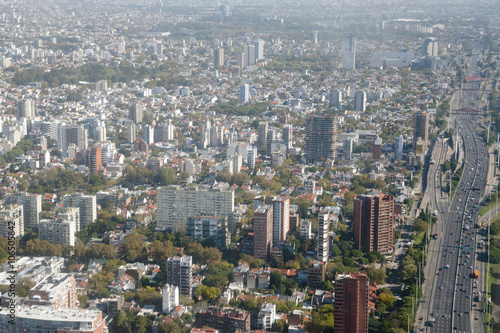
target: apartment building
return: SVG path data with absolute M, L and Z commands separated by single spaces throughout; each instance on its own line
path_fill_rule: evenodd
M 21 238 L 24 234 L 24 222 L 23 205 L 11 205 L 7 206 L 2 210 L 0 212 L 0 236 L 5 237 L 13 236 L 17 238 Z
M 192 274 L 192 256 L 176 256 L 168 259 L 167 264 L 167 283 L 173 286 L 178 287 L 181 295 L 191 298 L 192 296 L 193 279 Z
M 80 219 L 80 223 L 77 227 L 79 231 L 89 224 L 94 222 L 97 218 L 97 203 L 95 195 L 85 195 L 81 193 L 72 193 L 74 194 L 65 195 L 63 199 L 63 204 L 65 208 L 74 207 L 79 208 Z
M 368 276 L 364 273 L 354 273 L 352 274 L 337 274 L 335 281 L 334 322 L 334 332 L 343 333 L 367 333 L 369 316 L 368 299 L 369 292 L 368 281 Z
M 38 305 L 47 305 L 54 309 L 65 308 L 74 309 L 78 308 L 78 300 L 76 292 L 76 287 L 74 275 L 65 273 L 55 273 L 48 276 L 33 287 L 25 300 L 25 304 L 29 306 Z

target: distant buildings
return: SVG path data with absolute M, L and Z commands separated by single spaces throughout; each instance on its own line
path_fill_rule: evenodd
M 240 93 L 239 95 L 240 103 L 248 103 L 250 100 L 250 96 L 249 85 L 245 83 L 246 84 L 241 85 L 240 88 Z
M 217 48 L 215 49 L 214 50 L 214 67 L 223 67 L 224 65 L 224 49 L 222 48 Z
M 31 118 L 35 117 L 35 104 L 34 100 L 30 99 L 24 99 L 26 100 L 22 100 L 17 103 L 17 117 L 18 119 L 25 118 Z
M 264 153 L 264 155 L 267 151 L 267 143 L 268 127 L 268 123 L 263 121 L 260 121 L 258 127 L 258 149 L 259 153 Z
M 157 226 L 161 229 L 167 229 L 186 230 L 188 216 L 192 214 L 209 214 L 214 213 L 218 216 L 227 216 L 228 220 L 228 229 L 232 232 L 234 205 L 234 191 L 230 189 L 200 189 L 197 187 L 187 188 L 189 187 L 171 186 L 173 187 L 160 187 L 157 192 Z
M 167 264 L 167 283 L 175 287 L 178 287 L 180 294 L 191 299 L 192 295 L 193 280 L 192 273 L 192 256 L 181 256 L 183 257 L 176 256 L 168 259 Z
M 292 148 L 292 144 L 293 126 L 290 124 L 284 124 L 282 132 L 282 137 L 283 141 L 287 148 L 288 149 Z
M 273 239 L 273 205 L 268 205 L 263 204 L 255 209 L 254 216 L 254 257 L 258 259 L 268 260 L 271 246 Z
M 346 33 L 344 36 L 342 47 L 342 68 L 345 69 L 354 70 L 355 68 L 355 64 L 356 42 L 356 38 L 354 38 L 353 33 Z
M 38 305 L 44 305 L 49 306 L 53 309 L 67 308 L 72 309 L 78 309 L 78 302 L 75 279 L 73 274 L 61 273 L 55 273 L 48 276 L 37 284 L 30 290 L 29 295 L 25 300 L 25 304 L 29 306 Z
M 372 153 L 373 157 L 373 160 L 379 160 L 381 159 L 382 145 L 382 138 L 378 137 L 374 141 Z
M 429 113 L 425 111 L 419 111 L 414 114 L 414 124 L 413 143 L 413 147 L 416 151 L 417 144 L 419 137 L 423 141 L 424 149 L 425 150 L 427 146 L 428 141 L 429 125 Z
M 24 224 L 25 227 L 32 228 L 38 226 L 41 217 L 42 207 L 42 196 L 38 194 L 30 194 L 26 192 L 18 192 L 11 195 L 5 196 L 5 204 L 8 205 L 18 204 L 23 206 Z
M 394 198 L 391 194 L 377 193 L 376 194 L 360 195 L 354 201 L 354 234 L 355 248 L 366 253 L 373 251 L 377 251 L 384 255 L 392 253 L 393 249 L 394 206 Z
M 73 246 L 75 245 L 75 234 L 77 230 L 77 221 L 69 219 L 64 216 L 60 216 L 54 219 L 42 219 L 39 224 L 38 228 L 39 232 L 39 239 L 47 241 L 53 244 L 57 244 Z M 78 210 L 78 208 L 71 208 L 75 210 Z
M 369 286 L 368 282 L 368 278 L 365 273 L 354 273 L 352 274 L 337 274 L 335 281 L 334 324 L 334 331 L 341 333 L 368 333 L 369 310 L 368 305 Z
M 193 214 L 188 216 L 187 223 L 187 235 L 193 238 L 194 241 L 200 242 L 206 239 L 212 239 L 218 248 L 223 249 L 227 247 L 230 241 L 229 232 L 227 228 L 227 216 L 217 216 L 216 214 L 208 215 L 203 215 Z
M 255 41 L 253 45 L 254 45 L 255 51 L 255 59 L 256 61 L 260 60 L 264 58 L 264 41 L 259 39 L 260 40 Z
M 73 144 L 80 150 L 84 150 L 88 148 L 87 132 L 82 125 L 66 125 L 62 126 L 61 133 L 60 147 L 63 152 L 67 152 L 70 145 Z
M 331 90 L 329 96 L 330 105 L 334 107 L 338 110 L 341 110 L 342 108 L 342 91 L 338 90 Z
M 143 121 L 143 104 L 141 103 L 133 103 L 129 108 L 129 119 L 131 119 L 135 124 L 140 123 Z
M 321 116 L 314 116 L 307 118 L 306 125 L 306 134 L 305 155 L 307 162 L 317 162 L 323 159 L 335 159 L 335 146 L 337 126 L 337 120 L 335 116 L 331 115 L 323 115 Z
M 396 138 L 394 146 L 395 154 L 395 158 L 398 159 L 402 159 L 403 157 L 404 139 L 402 135 L 400 135 L 400 136 Z
M 343 159 L 348 161 L 352 159 L 353 141 L 351 138 L 347 137 L 346 137 L 343 142 Z
M 424 40 L 422 47 L 422 52 L 423 56 L 437 57 L 439 54 L 439 49 L 438 45 L 437 38 L 433 37 L 429 37 Z
M 363 112 L 366 111 L 366 101 L 367 99 L 366 92 L 361 90 L 359 90 L 355 92 L 354 98 L 354 102 L 355 110 Z

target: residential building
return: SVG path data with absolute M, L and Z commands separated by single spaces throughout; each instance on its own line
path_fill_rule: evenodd
M 287 149 L 292 148 L 292 140 L 293 128 L 292 124 L 284 124 L 282 134 L 283 141 L 287 148 Z
M 266 122 L 260 121 L 258 127 L 258 146 L 257 146 L 259 153 L 263 153 L 265 154 L 267 150 L 267 143 L 268 127 L 268 123 Z
M 372 153 L 373 157 L 373 160 L 379 160 L 381 159 L 382 145 L 382 138 L 378 137 L 374 141 Z
M 88 138 L 87 132 L 82 125 L 64 125 L 61 129 L 61 133 L 60 140 L 58 140 L 59 146 L 63 152 L 67 152 L 70 145 L 73 144 L 80 150 L 84 150 L 88 148 Z
M 254 146 L 249 146 L 247 152 L 247 164 L 249 169 L 252 170 L 256 167 L 255 166 L 256 159 L 258 155 L 257 148 Z
M 214 48 L 214 52 L 213 59 L 214 57 L 213 63 L 214 61 L 214 67 L 224 67 L 224 49 L 222 48 L 216 48 L 215 50 Z
M 426 111 L 419 111 L 414 114 L 414 121 L 413 144 L 413 149 L 416 150 L 417 142 L 419 138 L 423 141 L 424 145 L 424 151 L 426 148 L 428 143 L 429 125 L 429 113 Z
M 25 118 L 31 118 L 35 117 L 35 104 L 34 100 L 30 99 L 26 99 L 19 101 L 17 104 L 17 117 L 18 119 Z
M 198 314 L 195 321 L 194 326 L 200 328 L 207 326 L 222 331 L 220 332 L 233 333 L 238 330 L 245 331 L 245 332 L 250 330 L 250 313 L 246 311 L 240 310 L 236 310 L 232 312 L 227 312 L 217 308 L 215 309 L 205 310 L 201 310 Z
M 170 141 L 174 139 L 174 132 L 175 128 L 171 121 L 167 121 L 166 123 L 163 123 L 156 126 L 154 132 L 154 141 L 157 142 L 166 142 Z
M 331 115 L 321 115 L 319 116 L 314 116 L 307 118 L 306 125 L 306 133 L 305 156 L 308 162 L 317 162 L 323 159 L 335 159 L 335 146 L 337 126 L 337 120 L 335 116 Z
M 369 289 L 368 278 L 365 273 L 354 273 L 352 274 L 337 274 L 335 281 L 334 322 L 334 332 L 345 333 L 368 333 L 368 323 L 369 319 L 368 312 L 368 301 Z
M 317 250 L 317 260 L 323 262 L 328 262 L 329 256 L 329 248 L 330 250 L 329 241 L 329 235 L 330 219 L 329 221 L 330 216 L 329 212 L 321 209 L 318 213 L 318 227 Z
M 7 238 L 10 236 L 14 236 L 16 238 L 21 238 L 24 234 L 24 224 L 23 205 L 11 205 L 7 206 L 2 210 L 0 212 L 0 236 Z
M 257 329 L 262 330 L 271 330 L 273 324 L 275 323 L 276 319 L 276 304 L 267 303 L 263 303 L 260 311 L 258 315 Z
M 19 192 L 12 195 L 5 196 L 5 205 L 10 205 L 14 204 L 23 206 L 24 226 L 31 228 L 36 227 L 40 221 L 42 209 L 42 195 L 36 194 L 30 194 L 26 192 Z
M 167 315 L 171 313 L 173 309 L 179 305 L 179 289 L 177 286 L 169 285 L 171 284 L 166 284 L 162 289 L 162 309 L 163 313 Z
M 253 45 L 254 45 L 255 51 L 255 59 L 256 61 L 260 60 L 264 58 L 264 41 L 259 39 L 260 40 L 255 41 Z
M 73 220 L 73 221 L 60 216 L 55 219 L 41 219 L 38 227 L 39 233 L 39 239 L 47 241 L 53 244 L 57 244 L 75 246 L 75 234 L 77 230 L 77 222 Z M 78 210 L 78 208 L 71 208 L 75 210 Z
M 61 308 L 69 308 L 74 309 L 78 308 L 78 300 L 76 290 L 75 278 L 73 274 L 61 273 L 55 273 L 48 276 L 33 287 L 30 291 L 28 296 L 25 300 L 25 304 L 29 306 L 38 305 L 45 305 L 50 306 L 55 310 Z
M 373 251 L 377 251 L 384 255 L 392 253 L 393 249 L 394 208 L 394 198 L 391 194 L 378 193 L 373 194 L 361 195 L 355 198 L 354 203 L 354 234 L 355 248 L 367 253 Z
M 353 34 L 354 33 L 346 33 L 344 36 L 342 47 L 342 68 L 344 69 L 353 70 L 357 67 L 355 65 L 356 45 L 356 39 Z
M 142 103 L 133 103 L 129 108 L 129 119 L 131 119 L 135 124 L 140 123 L 143 121 L 143 109 L 144 107 Z
M 347 137 L 346 137 L 343 142 L 343 159 L 346 160 L 350 160 L 352 159 L 353 141 L 351 138 Z
M 184 296 L 191 298 L 192 296 L 193 281 L 192 272 L 192 256 L 181 256 L 183 257 L 176 256 L 168 259 L 167 264 L 167 283 L 171 285 L 179 288 L 179 293 Z
M 240 91 L 239 95 L 240 103 L 248 103 L 250 100 L 250 92 L 249 85 L 246 83 L 240 86 Z
M 101 146 L 95 146 L 90 149 L 89 159 L 88 164 L 90 172 L 91 173 L 97 173 L 102 167 L 102 150 Z
M 315 289 L 318 289 L 322 287 L 322 283 L 325 277 L 326 269 L 326 263 L 324 262 L 317 262 L 317 261 L 311 263 L 307 270 L 307 283 L 308 287 Z
M 395 139 L 395 158 L 398 159 L 402 159 L 403 157 L 404 139 L 402 135 L 401 135 Z
M 187 235 L 193 238 L 194 241 L 200 242 L 208 238 L 212 239 L 217 247 L 220 249 L 224 249 L 229 245 L 230 235 L 227 226 L 227 216 L 217 216 L 216 214 L 204 215 L 193 214 L 188 216 L 187 223 Z
M 83 309 L 73 308 L 55 309 L 50 306 L 37 306 L 16 305 L 15 310 L 15 325 L 11 324 L 12 317 L 11 312 L 12 309 L 6 308 L 0 311 L 0 331 L 5 333 L 34 332 L 39 332 L 42 327 L 44 332 L 61 332 L 84 333 L 103 333 L 108 332 L 107 324 L 100 310 L 94 309 Z
M 276 197 L 272 199 L 273 211 L 273 243 L 282 241 L 286 241 L 286 236 L 289 230 L 290 197 Z
M 271 246 L 273 239 L 273 205 L 268 205 L 263 204 L 255 209 L 254 216 L 254 257 L 258 259 L 268 260 L 269 255 Z
M 422 47 L 422 53 L 424 56 L 437 57 L 439 54 L 439 46 L 436 37 L 429 37 L 424 40 Z
M 256 61 L 255 54 L 256 54 L 254 45 L 246 45 L 245 47 L 244 45 L 243 58 L 243 67 L 255 65 Z
M 144 126 L 144 131 L 143 138 L 146 144 L 149 145 L 153 144 L 155 141 L 155 126 L 147 124 L 147 125 Z
M 311 239 L 312 237 L 312 232 L 311 234 L 312 226 L 311 221 L 309 220 L 302 220 L 300 224 L 300 236 L 306 239 Z
M 179 230 L 186 230 L 188 216 L 192 214 L 209 214 L 214 213 L 218 216 L 228 216 L 228 225 L 229 231 L 233 232 L 234 190 L 224 188 L 214 189 L 201 189 L 197 187 L 188 187 L 172 186 L 170 187 L 160 187 L 157 191 L 157 224 L 158 228 L 163 229 L 169 228 Z
M 97 203 L 95 195 L 85 195 L 81 193 L 72 193 L 74 194 L 65 195 L 63 199 L 63 204 L 65 208 L 71 207 L 75 207 L 79 208 L 80 220 L 80 224 L 77 230 L 80 230 L 84 228 L 89 224 L 94 222 L 97 218 Z
M 134 143 L 134 142 L 136 139 L 137 135 L 137 131 L 135 123 L 131 122 L 128 126 L 127 131 L 127 143 Z
M 329 96 L 330 105 L 334 107 L 338 110 L 342 110 L 342 91 L 338 90 L 331 90 Z
M 366 92 L 361 90 L 357 91 L 356 90 L 354 97 L 354 106 L 356 111 L 360 111 L 362 112 L 366 111 L 366 103 L 367 99 Z

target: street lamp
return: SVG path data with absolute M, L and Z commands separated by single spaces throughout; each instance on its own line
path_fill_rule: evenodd
M 408 322 L 408 324 L 407 333 L 411 332 L 410 331 L 410 325 L 409 316 L 411 315 L 407 314 Z

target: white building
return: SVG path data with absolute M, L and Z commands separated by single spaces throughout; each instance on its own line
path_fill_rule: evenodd
M 53 220 L 45 219 L 41 220 L 38 227 L 39 231 L 39 239 L 47 241 L 53 244 L 57 244 L 74 246 L 75 242 L 76 222 L 62 218 L 52 219 Z M 77 208 L 72 208 L 77 210 Z
M 73 193 L 75 194 L 66 195 L 64 196 L 63 203 L 65 208 L 72 207 L 78 207 L 80 210 L 80 225 L 78 226 L 78 230 L 83 229 L 87 225 L 94 222 L 97 218 L 97 204 L 95 195 L 85 195 L 81 193 Z
M 271 329 L 272 326 L 276 320 L 276 306 L 275 304 L 267 303 L 263 303 L 262 306 L 260 313 L 259 311 L 258 320 L 258 329 L 264 330 Z
M 179 289 L 177 286 L 169 285 L 171 284 L 166 284 L 162 289 L 162 309 L 163 313 L 167 314 L 171 313 L 173 309 L 179 305 Z
M 310 239 L 312 238 L 311 225 L 311 221 L 309 220 L 302 220 L 300 224 L 300 236 L 306 239 Z
M 10 236 L 13 236 L 17 238 L 21 238 L 24 234 L 24 228 L 23 205 L 10 205 L 12 206 L 7 206 L 2 210 L 0 212 L 0 236 L 7 238 Z
M 329 254 L 329 231 L 330 223 L 329 219 L 330 215 L 328 211 L 321 210 L 318 214 L 318 223 L 317 254 L 317 260 L 319 261 L 328 262 Z

